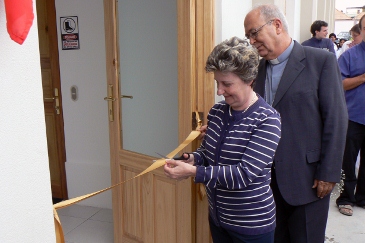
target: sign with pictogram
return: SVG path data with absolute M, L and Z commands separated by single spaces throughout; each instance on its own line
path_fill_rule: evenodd
M 78 22 L 78 17 L 76 16 L 70 16 L 68 17 L 60 17 L 60 24 L 61 36 L 62 50 L 65 50 L 80 49 L 79 35 Z

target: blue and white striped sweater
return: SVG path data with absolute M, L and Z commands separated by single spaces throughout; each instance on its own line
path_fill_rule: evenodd
M 216 224 L 222 227 L 242 234 L 253 235 L 266 233 L 272 231 L 275 227 L 275 204 L 270 187 L 271 175 L 271 167 L 275 151 L 279 142 L 281 133 L 280 115 L 260 97 L 247 111 L 230 115 L 229 105 L 224 102 L 216 103 L 208 114 L 208 128 L 203 142 L 200 148 L 194 153 L 197 170 L 195 182 L 205 184 L 208 197 L 210 215 Z

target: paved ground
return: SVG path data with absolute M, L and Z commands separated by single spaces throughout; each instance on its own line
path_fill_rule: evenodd
M 365 209 L 360 207 L 353 207 L 353 216 L 346 216 L 340 213 L 336 206 L 335 201 L 339 194 L 337 188 L 335 188 L 331 196 L 331 200 L 330 204 L 329 215 L 327 226 L 325 243 L 365 243 Z

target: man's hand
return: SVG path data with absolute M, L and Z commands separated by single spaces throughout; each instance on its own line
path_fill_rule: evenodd
M 312 188 L 317 188 L 317 196 L 322 199 L 324 197 L 329 194 L 330 194 L 336 183 L 332 182 L 328 182 L 322 181 L 315 179 Z

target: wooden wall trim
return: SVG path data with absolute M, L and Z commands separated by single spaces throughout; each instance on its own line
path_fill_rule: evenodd
M 178 50 L 179 70 L 178 74 L 179 84 L 179 130 L 179 139 L 181 142 L 192 129 L 190 122 L 192 118 L 192 112 L 196 111 L 203 112 L 203 121 L 206 125 L 206 118 L 208 113 L 214 102 L 214 87 L 215 83 L 212 74 L 207 74 L 204 69 L 206 60 L 214 46 L 214 12 L 215 0 L 184 0 L 186 1 L 178 0 Z M 207 198 L 201 199 L 197 194 L 196 185 L 192 182 L 192 190 L 191 195 L 186 195 L 192 202 L 191 206 L 193 217 L 191 222 L 192 242 L 210 242 L 210 237 L 209 226 L 207 222 L 208 214 Z M 200 142 L 195 142 L 185 150 L 191 151 L 196 149 Z M 182 197 L 186 202 L 188 198 Z M 189 123 L 187 126 L 181 123 Z
M 195 82 L 195 65 L 194 67 L 195 59 L 195 0 L 177 0 L 178 18 L 178 72 L 179 106 L 179 143 L 191 132 L 191 125 L 186 126 L 187 121 L 190 121 L 194 102 L 195 104 L 195 91 L 192 86 Z M 191 148 L 187 147 L 186 149 L 188 152 Z
M 114 97 L 119 97 L 119 87 L 115 87 L 114 82 L 116 80 L 118 80 L 118 73 L 117 52 L 118 48 L 117 41 L 116 10 L 116 0 L 103 0 L 104 12 L 104 17 L 106 58 L 106 76 L 107 80 L 105 90 L 105 94 L 107 94 L 108 85 L 113 83 L 114 87 Z M 118 170 L 112 170 L 117 167 L 118 162 L 118 158 L 117 153 L 113 153 L 113 151 L 117 151 L 120 149 L 117 147 L 120 142 L 120 138 L 119 134 L 114 133 L 113 131 L 120 131 L 119 117 L 117 117 L 119 106 L 119 102 L 113 102 L 114 108 L 114 122 L 109 122 L 110 159 L 111 177 L 111 184 L 113 185 L 119 182 L 120 175 L 118 174 Z M 114 230 L 114 242 L 118 242 L 118 232 L 122 227 L 120 217 L 121 219 L 121 215 L 113 213 Z M 120 198 L 120 192 L 117 187 L 112 190 L 112 205 L 113 209 L 118 208 L 118 198 Z

